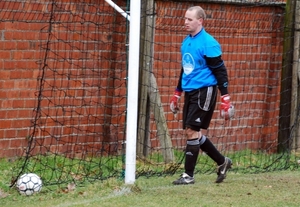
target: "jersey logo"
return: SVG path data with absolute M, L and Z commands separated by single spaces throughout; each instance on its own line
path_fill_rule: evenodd
M 182 58 L 182 64 L 184 71 L 185 74 L 188 75 L 193 71 L 195 67 L 195 63 L 194 59 L 190 53 L 185 53 Z

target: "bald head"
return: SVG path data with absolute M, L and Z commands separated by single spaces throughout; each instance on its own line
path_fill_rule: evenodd
M 188 11 L 195 11 L 196 17 L 198 19 L 203 18 L 201 19 L 206 19 L 206 14 L 202 7 L 198 6 L 195 6 L 188 8 L 187 12 Z
M 190 33 L 191 36 L 194 36 L 201 31 L 202 27 L 203 20 L 206 18 L 206 15 L 203 9 L 199 6 L 196 6 L 188 8 L 185 14 L 185 25 L 186 31 Z

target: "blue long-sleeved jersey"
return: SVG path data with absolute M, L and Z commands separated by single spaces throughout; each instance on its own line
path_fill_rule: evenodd
M 189 35 L 183 40 L 181 48 L 182 60 L 182 69 L 179 82 L 177 88 L 181 90 L 189 92 L 190 91 L 201 88 L 215 85 L 219 85 L 218 86 L 222 94 L 228 93 L 227 88 L 228 81 L 227 72 L 226 68 L 222 59 L 221 58 L 222 53 L 220 45 L 216 39 L 208 33 L 207 33 L 203 27 L 202 30 L 198 34 L 193 37 Z

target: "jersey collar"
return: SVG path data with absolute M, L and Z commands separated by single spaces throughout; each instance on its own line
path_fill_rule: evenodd
M 191 38 L 195 38 L 196 37 L 203 31 L 204 31 L 204 27 L 202 27 L 202 28 L 196 35 L 192 36 L 191 34 L 189 35 Z

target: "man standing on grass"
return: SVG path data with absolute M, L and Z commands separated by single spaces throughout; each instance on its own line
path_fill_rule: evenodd
M 182 60 L 182 67 L 177 87 L 171 100 L 170 107 L 173 113 L 177 113 L 179 109 L 177 104 L 183 91 L 185 92 L 184 98 L 183 117 L 183 127 L 187 138 L 187 142 L 185 156 L 185 163 L 184 165 L 185 171 L 179 178 L 172 183 L 176 185 L 185 184 L 194 184 L 194 171 L 199 153 L 199 148 L 203 151 L 212 159 L 217 163 L 218 167 L 216 183 L 221 183 L 226 177 L 227 170 L 231 168 L 232 163 L 231 159 L 223 156 L 206 136 L 201 134 L 201 129 L 208 129 L 216 105 L 217 95 L 217 88 L 221 94 L 221 116 L 228 120 L 234 115 L 234 109 L 230 102 L 230 97 L 228 93 L 228 79 L 227 70 L 221 57 L 222 52 L 220 44 L 210 34 L 206 32 L 203 26 L 203 22 L 206 17 L 205 11 L 199 6 L 189 7 L 185 14 L 185 27 L 189 35 L 183 40 L 181 48 Z

